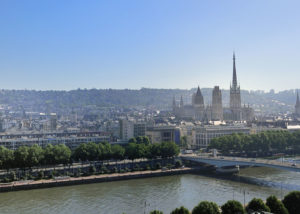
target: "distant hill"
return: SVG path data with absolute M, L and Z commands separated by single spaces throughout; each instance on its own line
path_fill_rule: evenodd
M 46 91 L 24 90 L 0 90 L 0 104 L 12 106 L 13 110 L 19 109 L 21 106 L 27 111 L 43 111 L 62 112 L 69 111 L 73 108 L 84 108 L 90 106 L 104 107 L 111 106 L 122 106 L 126 107 L 139 106 L 153 106 L 162 109 L 170 109 L 173 97 L 174 95 L 179 103 L 180 96 L 183 96 L 184 103 L 191 103 L 191 96 L 196 90 L 196 88 L 188 90 L 174 89 L 153 89 L 143 88 L 139 90 L 132 90 L 126 89 L 122 90 L 110 89 L 80 89 L 68 91 Z M 275 113 L 293 111 L 296 99 L 295 90 L 291 90 L 281 91 L 277 93 L 272 92 L 252 91 L 242 90 L 242 104 L 250 104 L 257 111 Z M 211 103 L 212 88 L 202 88 L 201 90 L 204 97 L 205 103 Z M 228 107 L 229 99 L 229 90 L 222 90 L 223 105 Z

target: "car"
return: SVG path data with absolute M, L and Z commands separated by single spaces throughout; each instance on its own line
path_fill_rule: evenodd
M 294 167 L 298 165 L 295 163 L 294 163 L 290 166 L 294 166 Z

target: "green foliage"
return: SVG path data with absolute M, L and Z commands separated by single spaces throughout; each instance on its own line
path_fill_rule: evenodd
M 164 158 L 173 157 L 178 155 L 179 153 L 179 147 L 173 142 L 162 142 L 161 145 L 161 149 L 160 147 L 161 152 L 161 156 Z
M 161 169 L 161 164 L 159 163 L 160 162 L 156 163 L 156 167 L 155 165 L 156 169 Z
M 284 197 L 283 202 L 284 205 L 287 209 L 289 213 L 290 214 L 298 214 L 300 209 L 300 191 L 293 191 Z
M 266 204 L 270 209 L 272 213 L 281 214 L 287 214 L 289 213 L 287 209 L 285 207 L 283 203 L 279 200 L 278 200 L 276 196 L 269 196 L 266 201 Z
M 182 166 L 182 161 L 180 160 L 176 160 L 175 165 L 176 168 L 178 168 Z
M 258 155 L 263 156 L 267 155 L 271 153 L 283 153 L 291 150 L 296 153 L 300 153 L 300 131 L 292 133 L 285 131 L 265 131 L 267 132 L 262 132 L 258 134 L 247 135 L 243 134 L 237 134 L 227 135 L 220 137 L 212 139 L 211 143 L 209 147 L 211 149 L 217 149 L 224 154 L 235 153 L 245 153 L 250 156 Z
M 179 208 L 177 208 L 170 213 L 171 214 L 190 214 L 189 210 L 186 208 L 182 206 Z
M 24 168 L 28 166 L 28 162 L 26 161 L 28 161 L 29 151 L 28 153 L 29 148 L 24 146 L 19 147 L 17 150 L 14 151 L 14 162 L 17 167 L 19 167 Z
M 222 214 L 245 214 L 246 212 L 242 204 L 238 201 L 232 200 L 227 201 L 221 208 L 222 212 Z
M 263 211 L 270 212 L 270 208 L 264 203 L 262 199 L 257 198 L 253 198 L 246 207 L 246 211 L 248 212 L 259 211 Z
M 163 212 L 158 210 L 154 210 L 149 213 L 150 214 L 163 214 Z
M 16 181 L 17 180 L 16 173 L 13 171 L 12 171 L 9 176 L 10 177 L 10 181 Z
M 213 202 L 205 201 L 200 202 L 192 211 L 192 214 L 221 214 L 219 210 L 219 208 L 217 204 Z
M 112 157 L 117 160 L 123 160 L 125 155 L 125 150 L 122 146 L 118 145 L 113 145 L 111 148 L 112 153 Z
M 44 157 L 43 150 L 40 146 L 36 145 L 32 145 L 34 146 L 29 147 L 28 152 L 27 162 L 27 166 L 31 167 L 36 166 L 38 166 L 41 162 L 41 161 Z
M 6 148 L 7 147 L 0 146 L 0 168 L 3 169 L 8 169 L 12 167 L 14 159 L 14 153 L 13 151 Z

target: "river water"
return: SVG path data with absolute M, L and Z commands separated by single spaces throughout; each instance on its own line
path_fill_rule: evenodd
M 81 185 L 44 189 L 2 193 L 0 195 L 0 213 L 3 214 L 65 214 L 120 214 L 125 213 L 130 214 L 149 213 L 150 210 L 157 209 L 161 210 L 168 214 L 175 208 L 183 205 L 190 209 L 197 205 L 200 201 L 205 200 L 214 201 L 220 205 L 224 203 L 228 200 L 234 199 L 244 203 L 244 195 L 246 203 L 254 197 L 258 197 L 264 199 L 272 194 L 280 197 L 293 190 L 300 190 L 300 173 L 267 168 L 249 168 L 241 170 L 239 177 L 232 180 L 198 175 L 182 175 L 150 178 L 94 184 Z

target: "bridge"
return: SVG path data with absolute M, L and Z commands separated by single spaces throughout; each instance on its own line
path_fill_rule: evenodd
M 252 167 L 250 166 L 267 167 L 274 168 L 283 170 L 287 170 L 291 171 L 300 172 L 300 167 L 298 166 L 292 166 L 292 163 L 286 162 L 280 162 L 275 160 L 255 159 L 244 158 L 230 157 L 213 157 L 205 156 L 187 155 L 183 155 L 180 157 L 184 160 L 188 160 L 196 162 L 203 163 L 216 166 L 216 167 L 233 166 L 237 166 L 235 165 L 241 166 L 245 166 Z

